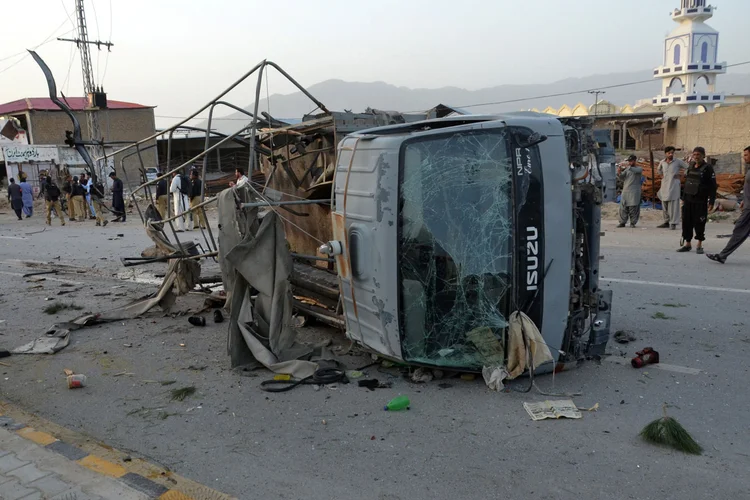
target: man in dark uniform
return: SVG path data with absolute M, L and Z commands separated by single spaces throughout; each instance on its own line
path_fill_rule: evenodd
M 189 196 L 190 206 L 193 210 L 193 214 L 195 225 L 199 228 L 207 228 L 207 224 L 204 217 L 203 208 L 193 208 L 201 203 L 202 182 L 196 169 L 191 170 L 190 183 L 190 192 Z
M 61 226 L 65 226 L 65 215 L 63 214 L 61 204 L 59 200 L 61 193 L 60 189 L 53 183 L 51 176 L 47 176 L 44 183 L 42 185 L 39 196 L 44 196 L 45 200 L 46 222 L 47 225 L 51 225 L 51 213 L 54 209 L 56 215 L 60 220 Z
M 750 167 L 745 178 L 743 202 L 742 200 L 740 207 L 742 211 L 740 218 L 736 221 L 732 236 L 724 249 L 718 254 L 708 254 L 707 257 L 712 260 L 723 264 L 730 255 L 741 246 L 750 235 Z M 746 165 L 750 166 L 750 145 L 743 151 L 743 159 Z
M 62 190 L 66 196 L 66 206 L 70 222 L 74 221 L 76 217 L 75 206 L 72 200 L 72 188 L 73 184 L 72 177 L 68 175 L 63 185 Z
M 716 197 L 717 186 L 715 173 L 712 166 L 705 162 L 705 149 L 697 146 L 692 153 L 693 160 L 686 171 L 685 176 L 685 185 L 683 193 L 682 222 L 682 237 L 685 243 L 676 251 L 681 252 L 689 252 L 692 248 L 691 241 L 694 235 L 697 242 L 696 254 L 704 254 L 702 244 L 705 239 L 705 228 L 709 211 L 709 206 L 713 207 Z
M 168 182 L 166 178 L 162 178 L 157 182 L 156 191 L 156 208 L 160 215 L 162 219 L 166 219 L 168 215 L 167 216 L 168 206 Z M 164 173 L 159 172 L 160 177 Z
M 126 215 L 123 194 L 123 184 L 114 171 L 109 173 L 109 177 L 113 179 L 112 192 L 112 208 L 117 217 L 113 222 L 126 222 Z

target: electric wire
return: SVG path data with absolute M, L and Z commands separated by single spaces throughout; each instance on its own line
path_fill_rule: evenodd
M 109 27 L 109 35 L 107 40 L 111 42 L 112 38 L 113 21 L 112 4 L 112 0 L 110 0 L 109 5 L 110 26 Z M 103 73 L 101 81 L 102 87 L 106 76 L 108 65 L 108 61 L 110 53 L 109 47 L 105 56 L 105 64 Z

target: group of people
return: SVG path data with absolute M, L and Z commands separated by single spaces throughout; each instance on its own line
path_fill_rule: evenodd
M 126 216 L 123 194 L 123 183 L 113 171 L 109 176 L 113 180 L 112 193 L 112 209 L 107 208 L 104 203 L 104 186 L 93 177 L 83 173 L 79 176 L 68 176 L 63 185 L 62 189 L 56 185 L 51 176 L 46 176 L 42 180 L 38 197 L 44 197 L 45 202 L 46 224 L 51 226 L 52 212 L 60 220 L 61 226 L 65 225 L 66 217 L 60 197 L 65 196 L 67 214 L 69 221 L 83 221 L 87 219 L 96 220 L 96 226 L 105 226 L 110 222 L 104 218 L 105 212 L 112 212 L 116 217 L 112 222 L 125 222 Z M 22 212 L 28 217 L 32 217 L 34 200 L 32 186 L 23 178 L 19 184 L 15 184 L 15 179 L 11 178 L 8 189 L 8 198 L 19 220 L 22 220 Z
M 682 242 L 677 251 L 683 253 L 692 251 L 692 240 L 696 239 L 696 253 L 704 254 L 705 229 L 709 213 L 713 211 L 716 202 L 717 188 L 716 175 L 713 168 L 706 160 L 706 153 L 704 147 L 697 147 L 693 150 L 689 164 L 674 157 L 675 148 L 670 146 L 665 148 L 665 159 L 658 165 L 658 172 L 663 176 L 661 187 L 658 195 L 662 202 L 663 216 L 664 222 L 657 227 L 676 230 L 678 225 L 682 225 Z M 619 214 L 620 222 L 618 227 L 625 227 L 629 220 L 631 227 L 635 227 L 639 220 L 642 197 L 641 189 L 643 169 L 636 164 L 637 158 L 632 154 L 624 167 L 618 167 L 617 175 L 623 182 Z M 707 254 L 708 258 L 716 262 L 723 263 L 750 235 L 750 168 L 745 177 L 743 200 L 740 205 L 741 215 L 737 221 L 731 238 L 724 249 L 718 254 Z M 750 166 L 750 146 L 743 151 L 743 159 L 746 165 Z
M 123 194 L 123 182 L 111 171 L 112 187 L 112 209 L 104 206 L 104 186 L 84 173 L 79 176 L 68 176 L 61 190 L 48 175 L 42 183 L 39 197 L 44 196 L 45 202 L 47 225 L 51 225 L 51 216 L 54 212 L 64 227 L 65 221 L 61 199 L 64 193 L 69 221 L 82 221 L 88 218 L 96 220 L 96 226 L 106 226 L 108 222 L 104 217 L 105 210 L 112 213 L 117 217 L 111 222 L 126 222 L 126 212 Z M 205 213 L 199 206 L 202 200 L 203 185 L 198 169 L 192 168 L 188 177 L 178 172 L 173 172 L 171 183 L 165 178 L 158 180 L 156 187 L 156 209 L 163 220 L 173 215 L 182 214 L 174 219 L 177 232 L 189 231 L 195 228 L 207 228 Z M 19 219 L 22 220 L 22 210 L 29 218 L 33 212 L 33 190 L 24 178 L 20 184 L 16 184 L 14 179 L 10 179 L 8 197 Z M 235 172 L 235 180 L 229 183 L 230 187 L 239 187 L 250 181 L 243 169 L 237 168 Z M 174 212 L 169 215 L 168 206 L 171 194 Z

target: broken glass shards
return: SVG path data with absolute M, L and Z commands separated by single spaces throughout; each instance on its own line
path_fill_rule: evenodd
M 511 263 L 512 210 L 511 201 L 511 163 L 505 129 L 497 129 L 435 135 L 406 142 L 402 158 L 402 183 L 400 187 L 399 221 L 401 318 L 401 336 L 405 361 L 432 365 L 479 369 L 485 364 L 503 362 L 504 342 L 510 308 L 512 276 Z

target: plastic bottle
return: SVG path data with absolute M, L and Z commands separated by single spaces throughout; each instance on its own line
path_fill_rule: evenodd
M 394 398 L 384 407 L 384 411 L 398 411 L 410 408 L 410 399 L 406 396 L 402 395 Z

